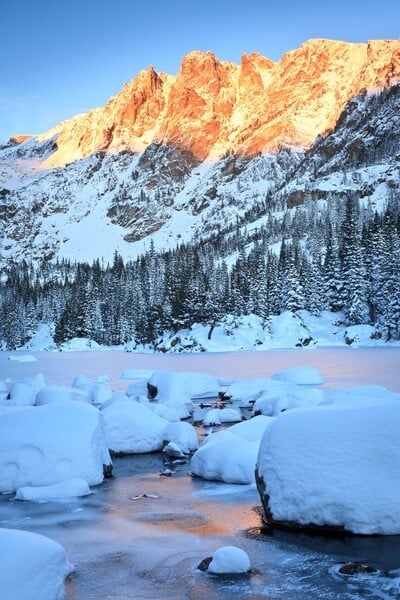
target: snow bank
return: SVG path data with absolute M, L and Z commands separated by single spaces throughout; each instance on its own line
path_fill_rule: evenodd
M 73 478 L 83 478 L 90 486 L 103 482 L 103 466 L 111 463 L 104 436 L 101 415 L 97 409 L 80 402 L 57 402 L 38 407 L 33 407 L 3 415 L 0 419 L 0 492 L 14 491 L 23 486 L 37 486 L 53 484 Z
M 265 432 L 260 447 L 257 464 L 259 490 L 267 518 L 269 514 L 277 522 L 291 522 L 302 525 L 337 526 L 357 534 L 400 534 L 400 488 L 397 475 L 400 471 L 400 439 L 399 435 L 400 403 L 392 398 L 377 394 L 374 399 L 370 396 L 363 399 L 361 395 L 351 400 L 312 409 L 303 409 L 286 412 L 279 416 Z M 336 391 L 337 399 L 341 392 Z
M 324 383 L 324 379 L 321 374 L 317 369 L 309 367 L 293 367 L 295 368 L 290 368 L 277 372 L 272 375 L 272 379 L 282 381 L 293 383 L 299 385 L 319 385 Z
M 273 419 L 262 416 L 258 416 L 244 423 L 237 424 L 226 430 L 215 433 L 207 437 L 201 446 L 193 456 L 191 462 L 191 470 L 193 474 L 208 480 L 215 480 L 230 483 L 245 484 L 254 483 L 254 471 L 261 437 Z
M 237 547 L 231 546 L 226 546 L 218 549 L 213 555 L 212 560 L 208 567 L 208 572 L 216 574 L 231 574 L 248 573 L 251 569 L 251 565 L 250 560 L 246 552 Z
M 101 411 L 105 419 L 106 433 L 109 448 L 115 452 L 130 453 L 144 453 L 161 450 L 164 442 L 164 432 L 169 422 L 150 411 L 145 405 L 130 399 L 122 399 L 113 401 Z
M 63 547 L 49 538 L 36 533 L 0 528 L 0 586 L 2 597 L 7 600 L 61 600 L 64 596 L 64 580 L 74 569 L 69 562 Z
M 241 421 L 241 415 L 239 411 L 233 408 L 229 408 L 219 409 L 215 408 L 215 409 L 208 410 L 203 420 L 203 424 L 206 426 L 217 425 L 224 423 L 235 423 Z
M 19 488 L 16 493 L 15 499 L 29 501 L 44 502 L 56 499 L 64 499 L 85 496 L 91 493 L 90 489 L 86 481 L 82 479 L 77 478 L 46 486 L 41 486 L 33 487 L 27 486 Z

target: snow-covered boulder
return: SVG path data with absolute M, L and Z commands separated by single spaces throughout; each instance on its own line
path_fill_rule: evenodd
M 12 383 L 9 390 L 10 404 L 31 406 L 35 404 L 37 394 L 45 385 L 44 377 L 41 373 L 32 379 L 28 378 Z
M 318 405 L 325 402 L 325 393 L 323 390 L 311 387 L 284 384 L 283 386 L 264 391 L 261 395 L 255 402 L 252 409 L 252 415 L 278 416 L 281 412 L 295 408 L 304 408 Z
M 251 565 L 250 560 L 246 552 L 239 548 L 234 546 L 227 546 L 219 548 L 213 555 L 212 559 L 208 567 L 208 572 L 216 574 L 239 574 L 248 573 L 251 569 Z
M 276 398 L 280 396 L 282 392 L 288 389 L 288 384 L 277 381 L 267 378 L 253 378 L 251 379 L 245 379 L 236 381 L 228 387 L 225 393 L 227 397 L 231 398 L 234 403 L 238 403 L 240 407 L 248 407 L 253 405 L 259 398 L 268 396 Z
M 147 389 L 147 381 L 144 379 L 137 379 L 139 380 L 135 381 L 129 385 L 126 391 L 126 395 L 129 397 L 133 397 L 137 398 L 138 397 L 145 396 L 147 397 L 148 390 Z
M 63 547 L 54 541 L 44 536 L 30 532 L 0 528 L 0 582 L 1 596 L 6 600 L 61 600 L 64 596 L 64 580 L 74 570 Z
M 188 399 L 196 397 L 216 397 L 220 389 L 218 382 L 215 378 L 209 375 L 200 373 L 182 372 L 158 371 L 153 373 L 148 382 L 157 392 L 155 397 L 159 400 L 175 400 L 179 398 Z
M 203 420 L 204 427 L 205 426 L 219 425 L 223 423 L 236 423 L 241 421 L 241 415 L 239 411 L 233 408 L 229 408 L 219 409 L 215 408 L 208 411 L 207 412 Z
M 57 402 L 38 407 L 31 407 L 4 415 L 0 419 L 0 492 L 14 491 L 23 486 L 35 486 L 48 485 L 75 478 L 83 478 L 90 486 L 103 482 L 104 465 L 112 465 L 104 435 L 100 412 L 92 406 L 79 402 Z
M 166 427 L 164 433 L 164 440 L 170 442 L 176 443 L 182 451 L 183 453 L 188 454 L 198 449 L 198 443 L 196 431 L 190 423 L 180 422 L 169 423 Z
M 316 369 L 311 367 L 295 367 L 282 370 L 273 374 L 272 377 L 273 380 L 283 381 L 300 385 L 319 385 L 324 383 L 324 379 L 320 372 Z
M 359 397 L 350 401 L 315 408 L 294 410 L 283 413 L 265 431 L 260 447 L 257 464 L 257 482 L 266 518 L 272 523 L 293 526 L 342 528 L 357 534 L 400 534 L 400 488 L 397 475 L 400 471 L 400 439 L 399 434 L 400 402 L 377 395 L 375 399 Z
M 255 479 L 254 473 L 260 441 L 266 429 L 274 419 L 263 416 L 257 416 L 245 422 L 239 423 L 226 430 L 214 433 L 206 438 L 203 443 L 193 456 L 191 462 L 191 470 L 193 474 L 208 480 L 216 480 L 228 483 L 247 484 L 254 483 Z
M 192 458 L 190 467 L 193 474 L 208 480 L 222 481 L 227 483 L 248 484 L 254 482 L 254 471 L 259 445 L 257 442 L 249 442 L 235 435 L 228 430 L 224 430 L 207 437 L 200 448 L 196 451 Z
M 0 406 L 4 404 L 4 403 L 8 403 L 7 397 L 9 392 L 9 387 L 6 383 L 5 381 L 0 380 Z
M 165 439 L 164 434 L 168 421 L 150 411 L 145 405 L 130 399 L 122 399 L 111 402 L 102 412 L 105 422 L 108 445 L 111 450 L 118 453 L 146 453 L 161 450 Z
M 50 385 L 41 389 L 36 396 L 36 404 L 39 406 L 55 402 L 82 401 L 80 402 L 90 403 L 90 398 L 87 393 L 77 388 L 72 387 L 70 388 L 62 386 Z
M 173 458 L 183 458 L 186 456 L 185 455 L 179 446 L 174 442 L 170 442 L 163 448 L 162 452 L 167 456 Z
M 75 478 L 58 483 L 46 486 L 39 486 L 35 487 L 27 486 L 19 488 L 16 493 L 15 499 L 28 501 L 41 502 L 74 498 L 89 495 L 91 492 L 87 482 L 83 479 Z
M 190 411 L 185 403 L 180 404 L 176 404 L 168 402 L 160 403 L 150 402 L 149 403 L 147 399 L 146 407 L 154 413 L 172 423 L 180 421 L 180 419 L 190 417 Z M 142 403 L 143 397 L 139 398 L 135 398 Z

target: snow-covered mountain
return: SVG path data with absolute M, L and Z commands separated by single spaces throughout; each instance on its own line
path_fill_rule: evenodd
M 139 74 L 103 107 L 78 115 L 37 136 L 16 136 L 0 149 L 0 176 L 1 256 L 4 262 L 9 259 L 62 257 L 80 260 L 111 259 L 115 249 L 126 258 L 134 258 L 149 248 L 151 238 L 156 249 L 173 247 L 180 241 L 200 239 L 243 218 L 254 207 L 265 204 L 276 193 L 286 196 L 288 208 L 303 202 L 308 193 L 315 200 L 331 194 L 344 194 L 347 187 L 379 205 L 398 184 L 398 102 L 397 84 L 400 79 L 400 41 L 373 41 L 363 45 L 316 39 L 283 56 L 278 64 L 256 53 L 242 56 L 241 66 L 217 59 L 212 53 L 193 52 L 184 57 L 177 77 L 155 72 L 153 66 Z

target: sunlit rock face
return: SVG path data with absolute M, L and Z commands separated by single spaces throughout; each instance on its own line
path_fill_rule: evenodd
M 40 140 L 57 137 L 56 151 L 46 161 L 46 166 L 60 166 L 88 156 L 100 150 L 110 153 L 126 148 L 134 152 L 141 152 L 150 144 L 154 142 L 172 145 L 190 152 L 199 160 L 218 158 L 229 152 L 250 157 L 262 151 L 273 152 L 283 146 L 305 148 L 311 145 L 318 135 L 333 128 L 345 104 L 362 89 L 376 89 L 395 82 L 400 78 L 400 42 L 387 40 L 372 41 L 367 44 L 356 44 L 319 39 L 315 39 L 286 54 L 276 63 L 256 53 L 242 56 L 241 65 L 217 59 L 212 52 L 193 51 L 183 58 L 177 77 L 155 72 L 153 66 L 141 72 L 104 106 L 66 120 L 50 131 L 40 136 Z

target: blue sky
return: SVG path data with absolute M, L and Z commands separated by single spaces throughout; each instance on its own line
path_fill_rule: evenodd
M 2 20 L 0 63 L 0 140 L 6 140 L 11 134 L 44 131 L 63 119 L 104 103 L 140 70 L 151 64 L 157 69 L 176 74 L 183 55 L 193 49 L 212 50 L 219 58 L 238 62 L 242 52 L 257 51 L 277 61 L 284 52 L 297 47 L 308 38 L 323 37 L 353 41 L 399 37 L 400 7 L 398 0 L 234 0 L 149 0 L 70 0 L 66 2 L 55 0 L 3 0 L 1 12 Z

